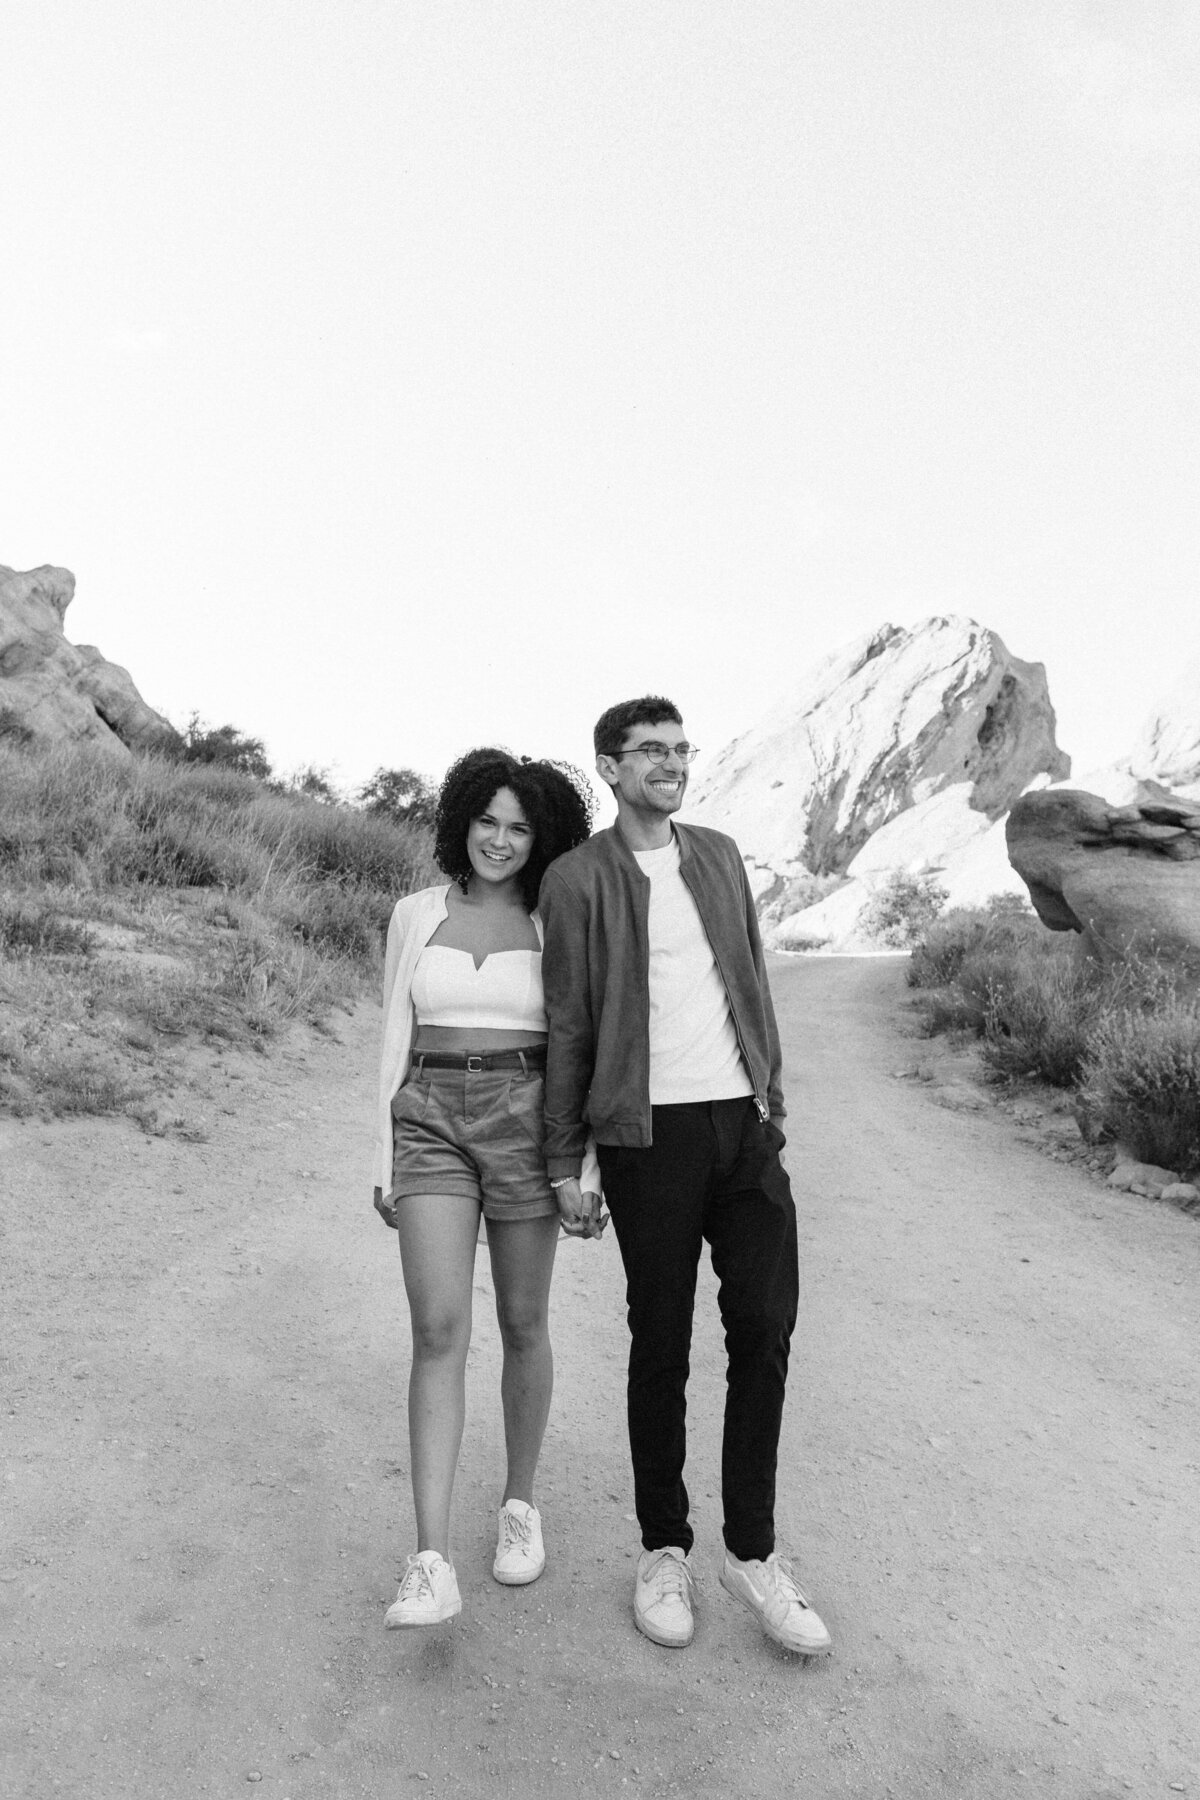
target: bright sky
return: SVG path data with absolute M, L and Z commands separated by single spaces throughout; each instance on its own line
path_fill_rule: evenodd
M 996 629 L 1016 655 L 1046 663 L 1062 742 L 1081 772 L 1119 752 L 1200 638 L 1200 256 L 1200 9 L 1190 0 L 175 0 L 5 0 L 1 13 L 0 563 L 67 565 L 79 582 L 66 633 L 128 667 L 151 705 L 261 735 L 278 766 L 327 765 L 346 784 L 385 764 L 439 772 L 460 749 L 489 740 L 590 765 L 590 724 L 607 703 L 649 690 L 676 698 L 693 739 L 714 753 L 822 653 L 878 624 L 963 612 Z

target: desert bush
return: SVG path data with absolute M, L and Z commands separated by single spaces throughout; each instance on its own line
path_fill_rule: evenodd
M 1021 917 L 1030 918 L 1034 916 L 1034 910 L 1025 895 L 1007 891 L 998 891 L 989 895 L 984 904 L 985 912 L 994 917 L 1004 918 Z
M 333 808 L 311 804 L 302 808 L 293 806 L 288 839 L 290 855 L 298 870 L 308 876 L 386 891 L 396 897 L 433 876 L 428 834 L 416 827 L 395 824 L 387 819 L 342 807 Z
M 1169 959 L 1131 956 L 1103 969 L 1081 957 L 1075 934 L 1048 932 L 1031 913 L 992 907 L 949 913 L 932 925 L 913 953 L 909 971 L 927 1031 L 971 1030 L 982 1036 L 984 1061 L 998 1078 L 1031 1079 L 1077 1091 L 1092 1134 L 1120 1138 L 1141 1158 L 1178 1170 L 1200 1165 L 1200 1002 L 1177 993 L 1177 973 Z
M 956 908 L 933 921 L 914 945 L 906 971 L 907 985 L 920 988 L 941 988 L 954 981 L 967 957 L 981 946 L 987 936 L 991 921 L 981 910 Z
M 1139 1159 L 1188 1175 L 1200 1168 L 1200 1008 L 1194 1000 L 1174 997 L 1149 1009 L 1129 1007 L 1113 1009 L 1098 1021 L 1092 1037 L 1081 1083 L 1085 1105 L 1104 1131 L 1129 1147 Z
M 942 911 L 947 896 L 946 891 L 931 874 L 916 874 L 898 869 L 893 871 L 871 897 L 859 917 L 859 929 L 868 937 L 892 949 L 907 949 L 917 944 Z
M 921 1027 L 927 1036 L 964 1033 L 979 1037 L 985 1030 L 987 1011 L 987 997 L 981 1002 L 952 985 L 929 989 L 921 995 Z
M 182 762 L 216 765 L 265 781 L 271 777 L 271 766 L 262 740 L 250 736 L 231 724 L 213 727 L 200 720 L 199 715 L 193 712 L 181 734 L 178 753 Z
M 280 782 L 270 784 L 283 793 L 293 793 L 330 804 L 339 804 L 339 796 L 333 785 L 328 769 L 308 763 L 286 777 Z
M 369 961 L 385 933 L 394 901 L 390 892 L 381 889 L 365 893 L 359 888 L 328 881 L 315 888 L 299 888 L 285 915 L 295 935 L 307 942 L 353 960 Z
M 1048 933 L 1032 913 L 988 908 L 956 908 L 938 918 L 913 948 L 907 971 L 908 984 L 921 990 L 919 1002 L 925 1027 L 930 1034 L 948 1030 L 969 1030 L 982 1037 L 993 1014 L 1002 1021 L 1006 999 L 1022 982 L 1022 971 L 1070 957 L 1072 946 L 1060 936 Z
M 827 948 L 831 940 L 830 935 L 820 933 L 814 930 L 798 930 L 784 937 L 779 947 L 789 952 L 807 954 L 817 953 Z
M 905 977 L 911 987 L 938 988 L 953 982 L 979 958 L 989 964 L 989 973 L 996 957 L 1009 957 L 1044 943 L 1049 936 L 1031 911 L 1014 908 L 993 908 L 990 903 L 984 908 L 954 908 L 933 920 L 914 945 Z
M 32 953 L 62 955 L 86 955 L 93 948 L 94 940 L 86 925 L 64 914 L 55 906 L 36 900 L 29 903 L 0 901 L 0 948 L 10 951 L 26 950 Z
M 115 1063 L 111 1053 L 102 1045 L 82 1046 L 71 1045 L 39 1046 L 21 1057 L 19 1064 L 6 1056 L 4 1043 L 0 1040 L 0 1109 L 18 1117 L 40 1114 L 55 1117 L 117 1113 L 146 1094 L 148 1083 Z
M 366 811 L 387 817 L 396 823 L 416 824 L 432 826 L 436 806 L 437 788 L 422 775 L 410 769 L 389 769 L 380 767 L 359 790 L 357 798 Z
M 1057 1087 L 1071 1088 L 1078 1080 L 1089 1048 L 1091 1034 L 1103 1006 L 1102 992 L 1095 974 L 1069 957 L 1016 957 L 1005 972 L 992 977 L 984 1021 L 984 1059 L 997 1074 L 1009 1078 L 1035 1078 Z

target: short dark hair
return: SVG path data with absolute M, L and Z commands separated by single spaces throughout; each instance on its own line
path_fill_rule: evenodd
M 607 709 L 596 722 L 593 734 L 595 755 L 612 754 L 622 749 L 624 739 L 634 725 L 642 723 L 651 725 L 669 721 L 682 725 L 682 717 L 676 706 L 663 696 L 648 695 L 617 704 Z
M 471 822 L 487 810 L 499 788 L 508 788 L 515 795 L 534 833 L 530 856 L 517 877 L 527 911 L 534 911 L 542 876 L 550 862 L 589 838 L 597 801 L 584 775 L 570 764 L 516 757 L 503 748 L 485 747 L 466 752 L 447 770 L 437 797 L 434 821 L 435 836 L 434 855 L 439 867 L 465 891 L 472 870 L 467 851 L 467 831 Z

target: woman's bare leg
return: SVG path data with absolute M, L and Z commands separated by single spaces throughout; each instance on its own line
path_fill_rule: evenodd
M 550 1407 L 553 1382 L 553 1361 L 548 1329 L 548 1300 L 560 1222 L 558 1216 L 514 1221 L 488 1221 L 488 1238 L 499 1326 L 504 1350 L 501 1390 L 507 1455 L 507 1477 L 501 1503 L 516 1498 L 533 1505 L 534 1478 Z
M 459 1195 L 432 1195 L 406 1196 L 397 1201 L 395 1210 L 412 1330 L 412 1359 L 408 1400 L 411 1474 L 419 1550 L 434 1550 L 449 1562 L 449 1527 L 451 1499 L 465 1416 L 465 1368 L 471 1330 L 472 1285 L 480 1208 L 478 1202 Z

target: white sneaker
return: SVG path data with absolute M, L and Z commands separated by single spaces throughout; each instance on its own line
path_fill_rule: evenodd
M 787 1649 L 806 1655 L 822 1655 L 832 1651 L 832 1639 L 826 1627 L 801 1590 L 788 1563 L 773 1553 L 764 1562 L 756 1559 L 740 1560 L 727 1551 L 720 1576 L 721 1584 L 755 1613 L 767 1635 Z
M 533 1582 L 543 1572 L 545 1560 L 540 1513 L 531 1504 L 512 1498 L 500 1508 L 497 1547 L 493 1568 L 494 1579 L 505 1585 L 523 1585 Z
M 454 1567 L 432 1550 L 409 1555 L 396 1600 L 384 1615 L 387 1629 L 433 1626 L 444 1622 L 461 1613 L 461 1600 Z
M 634 1613 L 636 1627 L 653 1642 L 666 1647 L 683 1647 L 690 1643 L 694 1634 L 694 1620 L 692 1596 L 693 1572 L 687 1556 L 680 1546 L 670 1546 L 640 1554 L 635 1586 Z

